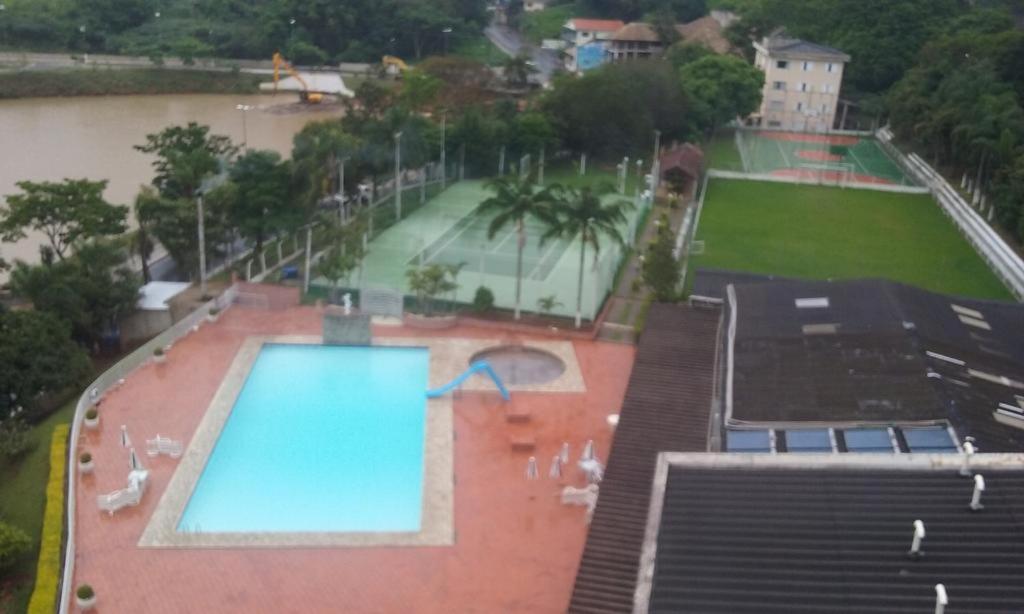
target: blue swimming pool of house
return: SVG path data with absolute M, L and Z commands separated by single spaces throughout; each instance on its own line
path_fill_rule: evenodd
M 221 532 L 414 532 L 420 529 L 422 504 L 424 443 L 429 353 L 426 348 L 263 344 L 178 524 L 178 531 Z

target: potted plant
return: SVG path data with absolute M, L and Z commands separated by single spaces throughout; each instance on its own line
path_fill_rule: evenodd
M 79 609 L 83 611 L 88 611 L 95 607 L 96 601 L 96 596 L 92 587 L 87 584 L 81 584 L 76 591 L 76 602 Z
M 99 416 L 98 409 L 94 406 L 86 411 L 84 418 L 84 425 L 86 428 L 94 430 L 98 428 L 99 424 Z
M 163 363 L 166 359 L 166 355 L 164 350 L 162 347 L 158 347 L 153 350 L 154 361 L 157 363 Z
M 208 312 L 206 317 L 209 322 L 216 322 L 219 317 L 220 309 L 216 307 L 212 307 Z
M 84 475 L 92 473 L 94 468 L 94 461 L 90 452 L 85 451 L 80 454 L 78 464 L 79 472 Z
M 437 297 L 447 294 L 453 295 L 459 286 L 456 280 L 463 264 L 455 265 L 444 265 L 436 263 L 417 268 L 412 268 L 407 271 L 407 278 L 409 282 L 409 288 L 415 293 L 420 314 L 406 314 L 405 321 L 407 325 L 419 328 L 439 329 L 451 327 L 457 325 L 457 319 L 454 313 L 443 315 L 435 315 L 435 304 Z

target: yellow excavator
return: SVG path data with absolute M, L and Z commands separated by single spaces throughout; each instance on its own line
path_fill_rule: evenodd
M 319 104 L 323 99 L 323 93 L 310 91 L 307 83 L 295 69 L 283 58 L 279 52 L 275 52 L 272 57 L 273 63 L 273 73 L 274 89 L 276 94 L 280 70 L 282 67 L 301 84 L 303 89 L 299 92 L 301 102 L 309 104 Z
M 389 68 L 394 67 L 398 70 L 399 75 L 409 70 L 409 66 L 399 57 L 388 55 L 382 57 L 381 65 L 384 71 L 388 72 Z

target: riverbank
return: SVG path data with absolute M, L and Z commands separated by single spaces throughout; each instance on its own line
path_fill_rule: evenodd
M 251 94 L 258 93 L 259 82 L 266 80 L 265 76 L 241 72 L 185 70 L 158 68 L 146 68 L 109 70 L 105 69 L 63 69 L 39 71 L 22 71 L 0 72 L 0 99 L 43 97 L 99 96 L 109 95 L 192 94 Z

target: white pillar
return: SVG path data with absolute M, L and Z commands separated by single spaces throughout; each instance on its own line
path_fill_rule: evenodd
M 401 195 L 402 187 L 400 167 L 401 163 L 400 143 L 402 132 L 397 132 L 394 134 L 395 144 L 395 197 L 396 221 L 401 221 Z
M 205 243 L 204 215 L 203 198 L 201 192 L 197 197 L 197 227 L 199 255 L 200 296 L 205 299 L 207 295 L 206 262 Z
M 303 285 L 304 293 L 309 293 L 311 259 L 312 237 L 312 226 L 308 227 L 307 226 L 305 252 L 305 264 Z

